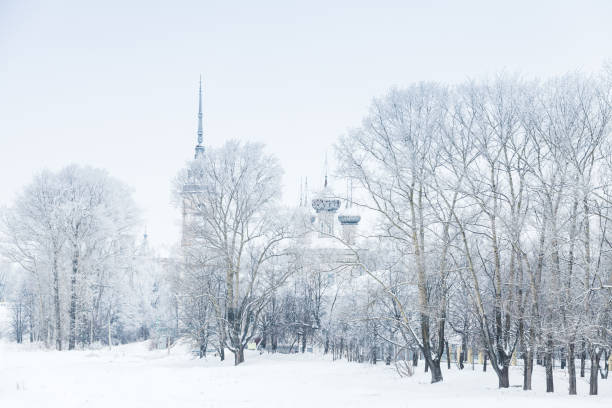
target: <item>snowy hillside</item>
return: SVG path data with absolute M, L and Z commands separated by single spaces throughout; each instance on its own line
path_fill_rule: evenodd
M 588 397 L 588 383 L 579 378 L 578 397 L 569 397 L 562 391 L 551 395 L 544 392 L 544 371 L 538 366 L 534 374 L 534 388 L 538 391 L 524 392 L 518 386 L 522 379 L 517 369 L 512 372 L 510 389 L 498 390 L 496 376 L 491 372 L 483 373 L 478 365 L 473 372 L 470 367 L 461 374 L 456 368 L 444 372 L 445 382 L 429 385 L 430 377 L 422 372 L 422 365 L 413 378 L 399 378 L 393 368 L 379 364 L 374 366 L 330 360 L 317 355 L 270 355 L 251 352 L 242 366 L 234 367 L 230 361 L 222 365 L 217 359 L 201 360 L 191 358 L 187 347 L 177 347 L 168 354 L 165 350 L 149 351 L 147 343 L 137 343 L 108 350 L 64 352 L 37 350 L 7 342 L 0 343 L 0 407 L 104 407 L 154 408 L 159 407 L 365 407 L 481 407 L 582 407 L 609 406 L 612 399 L 612 380 L 600 381 L 600 396 Z M 562 372 L 555 375 L 560 388 L 567 383 Z

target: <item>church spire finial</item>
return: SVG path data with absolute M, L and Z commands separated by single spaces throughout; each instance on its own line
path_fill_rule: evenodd
M 300 208 L 304 206 L 303 193 L 303 181 L 302 177 L 300 177 L 299 194 L 299 206 Z
M 204 148 L 202 144 L 203 142 L 203 129 L 202 120 L 203 116 L 202 111 L 202 77 L 200 73 L 199 90 L 199 94 L 198 117 L 197 143 L 195 150 L 195 158 L 197 159 L 203 156 L 204 152 Z
M 325 155 L 325 172 L 324 187 L 326 188 L 328 184 L 328 167 L 327 152 Z

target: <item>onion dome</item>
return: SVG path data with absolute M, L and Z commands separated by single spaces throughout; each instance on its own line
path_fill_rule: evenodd
M 352 207 L 352 203 L 347 200 L 345 207 L 340 212 L 338 216 L 338 220 L 341 225 L 356 225 L 361 221 L 361 217 L 358 211 Z
M 361 218 L 361 216 L 357 214 L 342 214 L 338 216 L 338 218 L 339 222 L 343 225 L 356 225 L 360 222 Z
M 358 211 L 353 208 L 352 180 L 350 180 L 350 183 L 347 183 L 347 197 L 345 203 L 345 208 L 341 212 L 338 217 L 338 219 L 341 225 L 356 225 L 360 222 L 361 218 Z
M 312 206 L 314 210 L 318 213 L 326 211 L 327 212 L 336 212 L 340 207 L 340 199 L 335 198 L 328 186 L 327 181 L 327 177 L 326 175 L 324 187 L 322 191 L 318 193 L 312 201 Z

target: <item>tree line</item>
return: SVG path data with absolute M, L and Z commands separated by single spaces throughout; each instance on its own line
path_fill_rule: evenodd
M 33 180 L 17 197 L 13 205 L 2 212 L 2 229 L 1 252 L 8 264 L 3 265 L 4 291 L 0 295 L 11 301 L 13 334 L 19 343 L 26 339 L 44 343 L 59 350 L 88 346 L 98 343 L 110 345 L 116 343 L 148 338 L 164 302 L 161 269 L 146 241 L 137 239 L 140 219 L 129 188 L 100 169 L 71 165 L 56 172 L 45 170 L 36 175 Z
M 363 192 L 359 205 L 380 215 L 379 235 L 389 241 L 397 258 L 398 278 L 388 268 L 383 276 L 365 262 L 363 267 L 390 298 L 399 326 L 423 353 L 434 383 L 443 379 L 440 367 L 448 329 L 464 337 L 468 335 L 485 350 L 501 387 L 509 387 L 509 365 L 516 352 L 524 362 L 523 389 L 530 389 L 534 357 L 544 356 L 548 393 L 554 390 L 552 365 L 555 350 L 561 350 L 567 362 L 570 394 L 576 394 L 576 358 L 580 359 L 582 376 L 587 356 L 590 360 L 590 393 L 596 394 L 599 367 L 610 354 L 610 282 L 610 247 L 608 227 L 612 197 L 609 183 L 612 167 L 610 124 L 612 109 L 610 72 L 592 76 L 572 74 L 546 81 L 527 81 L 517 77 L 501 76 L 485 81 L 470 81 L 453 87 L 423 82 L 376 99 L 361 126 L 349 132 L 338 144 L 341 172 L 358 184 Z
M 13 293 L 15 339 L 22 342 L 24 333 L 57 349 L 149 338 L 167 344 L 188 335 L 202 357 L 212 348 L 221 360 L 229 350 L 236 365 L 243 363 L 248 344 L 270 351 L 306 351 L 310 346 L 351 361 L 396 363 L 400 374 L 410 374 L 421 357 L 433 383 L 443 381 L 443 361 L 450 367 L 452 344 L 461 344 L 460 369 L 480 351 L 503 389 L 510 386 L 510 367 L 515 359 L 522 360 L 523 389 L 531 390 L 534 364 L 545 366 L 547 392 L 555 391 L 554 362 L 557 357 L 567 369 L 569 394 L 576 394 L 576 377 L 589 375 L 590 394 L 597 394 L 598 376 L 606 379 L 611 350 L 612 266 L 610 237 L 612 156 L 612 74 L 609 69 L 593 75 L 571 74 L 546 80 L 530 80 L 510 75 L 452 85 L 419 82 L 375 99 L 361 124 L 347 131 L 336 143 L 337 178 L 354 187 L 350 201 L 367 222 L 349 242 L 338 233 L 319 238 L 309 209 L 286 207 L 281 200 L 282 167 L 261 145 L 232 140 L 190 162 L 177 176 L 172 190 L 183 216 L 181 243 L 167 260 L 156 258 L 137 238 L 138 218 L 128 189 L 101 170 L 71 166 L 59 172 L 41 172 L 3 215 L 2 254 L 23 271 Z

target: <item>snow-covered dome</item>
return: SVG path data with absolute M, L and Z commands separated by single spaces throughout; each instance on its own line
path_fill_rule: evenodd
M 348 209 L 348 211 L 342 211 L 340 215 L 338 215 L 338 218 L 339 222 L 343 225 L 354 225 L 358 224 L 361 219 L 361 216 L 357 213 L 353 211 L 349 211 L 353 209 Z
M 336 198 L 331 190 L 327 184 L 327 178 L 325 184 L 322 190 L 316 194 L 314 199 L 312 201 L 312 206 L 314 210 L 318 213 L 323 211 L 332 212 L 337 211 L 340 207 L 340 200 Z

